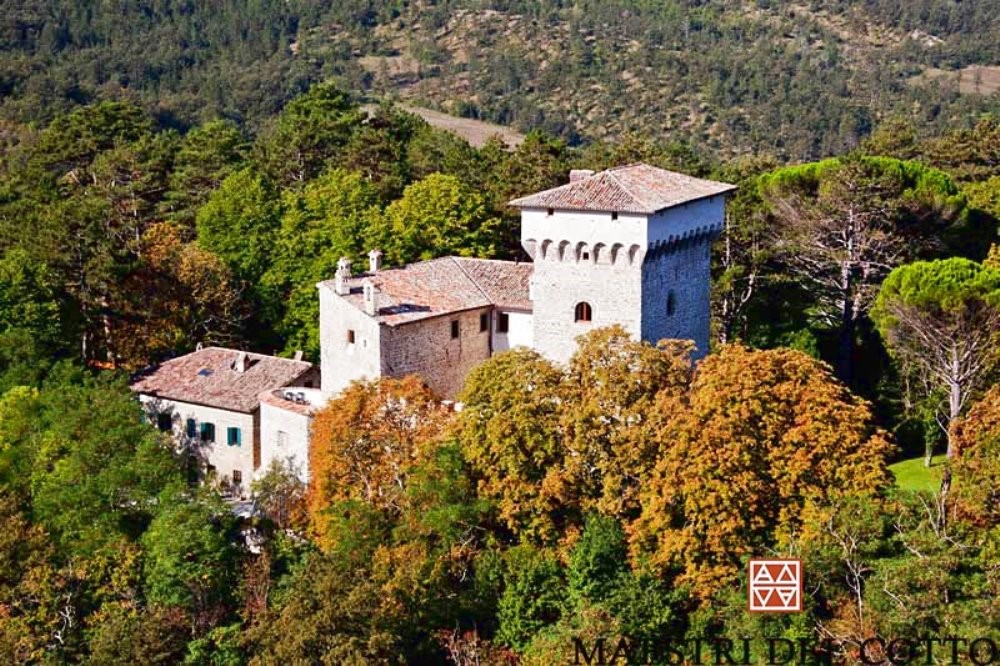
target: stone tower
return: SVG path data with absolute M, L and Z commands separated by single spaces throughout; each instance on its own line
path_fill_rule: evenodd
M 575 338 L 592 328 L 620 324 L 634 336 L 653 342 L 667 338 L 694 339 L 699 357 L 708 352 L 710 316 L 710 243 L 723 227 L 725 195 L 735 189 L 732 185 L 699 179 L 638 163 L 601 172 L 573 171 L 568 184 L 510 202 L 522 210 L 521 244 L 535 263 L 530 288 L 533 310 L 533 347 L 545 356 L 561 363 L 568 360 L 576 348 Z

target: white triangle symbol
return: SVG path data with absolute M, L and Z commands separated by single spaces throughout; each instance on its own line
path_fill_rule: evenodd
M 767 583 L 772 583 L 774 580 L 767 566 L 763 564 L 757 565 L 757 572 L 753 580 L 754 583 L 758 583 L 762 582 Z
M 790 564 L 785 564 L 781 570 L 777 579 L 778 582 L 790 582 L 792 583 L 797 582 L 791 568 Z
M 792 607 L 791 600 L 796 597 L 797 591 L 796 589 L 778 589 L 777 592 L 782 602 L 784 607 Z
M 766 608 L 769 604 L 772 595 L 774 591 L 773 589 L 767 589 L 765 590 L 754 590 L 755 597 L 757 598 L 757 606 L 759 607 Z

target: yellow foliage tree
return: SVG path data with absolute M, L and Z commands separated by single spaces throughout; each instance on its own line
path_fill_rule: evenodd
M 471 371 L 459 400 L 465 405 L 457 420 L 457 434 L 463 454 L 476 478 L 479 496 L 495 504 L 500 520 L 515 533 L 544 540 L 554 537 L 566 521 L 565 508 L 568 490 L 563 462 L 564 452 L 558 429 L 562 372 L 534 351 L 518 349 L 494 356 Z
M 705 359 L 698 368 L 688 394 L 681 398 L 665 394 L 658 407 L 667 416 L 658 435 L 662 455 L 642 496 L 642 516 L 629 527 L 633 556 L 647 560 L 663 573 L 678 573 L 677 583 L 689 586 L 697 597 L 705 598 L 737 577 L 742 558 L 786 546 L 802 522 L 802 511 L 809 502 L 823 502 L 842 493 L 877 493 L 889 483 L 884 461 L 892 448 L 885 433 L 873 427 L 871 409 L 833 378 L 828 366 L 800 352 L 789 350 L 754 351 L 734 344 Z
M 409 473 L 418 465 L 428 460 L 437 449 L 452 414 L 415 375 L 406 378 L 354 383 L 317 413 L 312 425 L 310 444 L 311 479 L 307 499 L 311 525 L 318 542 L 324 548 L 332 547 L 328 533 L 330 507 L 340 502 L 358 502 L 377 511 L 398 514 L 403 508 Z
M 504 525 L 523 538 L 547 542 L 566 537 L 584 513 L 591 510 L 629 520 L 639 515 L 638 493 L 659 456 L 659 445 L 654 435 L 658 428 L 657 396 L 682 394 L 691 379 L 690 343 L 672 340 L 655 347 L 646 342 L 636 341 L 620 326 L 596 329 L 578 338 L 578 348 L 565 371 L 530 350 L 516 350 L 495 356 L 471 372 L 460 399 L 465 406 L 458 420 L 461 447 L 477 478 L 480 496 L 493 502 Z
M 984 265 L 996 268 L 1000 268 L 1000 244 L 994 243 L 990 249 L 987 257 L 984 261 Z
M 638 491 L 643 481 L 647 479 L 661 453 L 655 432 L 661 412 L 656 409 L 657 398 L 676 397 L 685 391 L 690 380 L 692 343 L 685 341 L 665 341 L 656 347 L 633 339 L 621 326 L 611 326 L 580 337 L 578 348 L 570 362 L 564 385 L 565 398 L 562 411 L 561 428 L 566 454 L 566 467 L 583 511 L 594 509 L 604 514 L 626 519 L 635 519 L 639 509 Z

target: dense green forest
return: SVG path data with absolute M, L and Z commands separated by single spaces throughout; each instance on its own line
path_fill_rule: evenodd
M 992 0 L 884 0 L 876 2 L 697 2 L 440 0 L 436 1 L 362 0 L 328 3 L 303 0 L 144 3 L 125 0 L 102 4 L 36 0 L 4 3 L 0 27 L 0 115 L 12 122 L 44 122 L 78 104 L 110 99 L 140 103 L 162 123 L 183 128 L 220 116 L 254 129 L 264 124 L 284 103 L 318 81 L 331 81 L 373 97 L 393 96 L 529 130 L 538 128 L 575 144 L 637 131 L 661 141 L 685 142 L 720 156 L 767 151 L 786 159 L 812 159 L 851 150 L 888 116 L 900 113 L 922 130 L 970 124 L 978 113 L 997 108 L 997 81 L 1000 77 L 999 18 Z M 932 74 L 966 70 L 965 83 Z

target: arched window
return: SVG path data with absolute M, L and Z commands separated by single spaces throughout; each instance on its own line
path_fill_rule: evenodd
M 590 304 L 586 302 L 580 302 L 575 307 L 575 322 L 590 322 L 592 319 L 592 309 Z
M 668 294 L 666 304 L 666 312 L 668 316 L 674 315 L 676 311 L 676 297 L 674 292 L 670 291 Z

